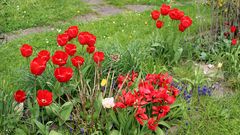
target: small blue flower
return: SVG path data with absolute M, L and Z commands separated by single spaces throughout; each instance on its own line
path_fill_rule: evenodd
M 198 95 L 203 96 L 207 96 L 205 95 L 211 96 L 211 89 L 206 86 L 203 86 L 202 89 L 199 85 L 198 90 Z
M 80 131 L 81 134 L 84 134 L 84 128 L 81 128 Z
M 72 128 L 69 129 L 71 134 L 72 132 L 73 134 L 73 129 Z

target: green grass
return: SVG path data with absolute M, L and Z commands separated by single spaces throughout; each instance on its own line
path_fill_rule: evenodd
M 186 112 L 187 114 L 182 122 L 182 123 L 177 133 L 179 134 L 186 135 L 184 134 L 190 135 L 194 134 L 195 135 L 216 135 L 221 134 L 236 135 L 240 134 L 239 127 L 240 129 L 240 125 L 238 124 L 240 121 L 239 113 L 240 113 L 240 107 L 239 101 L 240 97 L 240 93 L 239 92 L 232 95 L 226 95 L 222 98 L 206 97 L 202 97 L 200 98 L 200 102 L 194 101 L 196 102 L 189 105 L 190 109 Z
M 97 48 L 101 48 L 110 49 L 116 46 L 126 46 L 131 43 L 138 41 L 137 44 L 141 44 L 147 46 L 151 46 L 151 40 L 155 39 L 154 35 L 164 33 L 172 33 L 171 35 L 182 37 L 189 35 L 190 33 L 194 33 L 198 31 L 199 24 L 198 21 L 192 21 L 194 22 L 193 26 L 182 35 L 180 33 L 177 29 L 177 23 L 171 25 L 172 21 L 165 19 L 166 23 L 164 28 L 160 30 L 156 28 L 154 22 L 149 15 L 151 12 L 147 11 L 141 14 L 129 12 L 123 15 L 119 15 L 112 17 L 108 17 L 104 19 L 86 24 L 77 22 L 73 20 L 63 25 L 55 25 L 55 28 L 63 30 L 67 29 L 68 26 L 73 25 L 78 25 L 81 31 L 89 31 L 97 36 Z M 51 32 L 43 33 L 31 35 L 15 40 L 4 45 L 0 49 L 1 64 L 0 67 L 0 75 L 4 80 L 15 81 L 19 76 L 19 70 L 22 65 L 26 65 L 24 58 L 20 56 L 19 48 L 22 44 L 27 43 L 33 46 L 35 54 L 42 49 L 48 49 L 52 50 L 57 48 L 56 37 L 58 33 L 56 30 Z M 183 10 L 195 20 L 196 13 L 191 11 L 196 11 L 195 7 L 187 7 L 181 7 L 182 11 Z M 169 36 L 168 34 L 164 34 L 164 36 Z M 75 43 L 78 44 L 76 39 Z
M 104 0 L 109 4 L 111 4 L 117 6 L 122 6 L 130 4 L 136 4 L 151 5 L 158 5 L 158 6 L 162 4 L 163 3 L 167 3 L 167 0 Z M 193 1 L 194 0 L 174 0 L 177 2 L 181 2 L 181 3 Z
M 58 21 L 63 20 L 67 20 L 77 15 L 86 14 L 86 13 L 91 11 L 89 7 L 84 3 L 79 0 L 1 0 L 0 5 L 0 14 L 1 18 L 0 19 L 0 33 L 4 32 L 2 33 L 9 32 L 21 29 L 25 29 L 30 27 L 34 27 L 42 25 L 50 25 L 55 23 Z

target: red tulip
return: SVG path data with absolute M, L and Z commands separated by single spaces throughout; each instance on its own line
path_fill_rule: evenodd
M 231 26 L 230 31 L 231 29 L 232 34 L 233 33 L 236 31 L 237 27 L 235 26 Z
M 158 125 L 158 124 L 154 118 L 150 118 L 148 121 L 148 128 L 153 131 L 155 131 Z
M 104 59 L 104 53 L 102 52 L 95 52 L 93 56 L 93 59 L 96 64 L 97 64 L 101 63 Z
M 65 65 L 67 63 L 68 55 L 68 54 L 62 51 L 56 51 L 52 57 L 52 61 L 54 65 L 55 64 L 61 66 Z
M 162 21 L 158 20 L 156 22 L 156 27 L 158 28 L 162 28 L 164 24 Z
M 14 97 L 15 101 L 19 103 L 21 103 L 25 101 L 26 97 L 26 93 L 22 90 L 19 90 L 15 92 Z
M 93 53 L 95 50 L 95 46 L 88 46 L 87 49 L 86 49 L 89 54 Z
M 73 72 L 72 68 L 66 67 L 58 67 L 60 68 L 56 68 L 54 74 L 55 78 L 60 82 L 65 82 L 69 81 L 72 77 L 73 76 Z
M 166 98 L 166 102 L 169 104 L 173 104 L 175 101 L 177 99 L 173 96 L 169 96 Z
M 179 95 L 180 91 L 176 88 L 173 88 L 172 92 L 173 90 L 173 94 L 175 97 Z
M 192 21 L 190 17 L 186 16 L 182 17 L 180 20 L 181 24 L 184 28 L 185 29 L 191 26 L 192 25 Z
M 169 5 L 163 4 L 162 4 L 161 9 L 160 7 L 161 14 L 165 16 L 166 15 L 169 13 L 171 7 Z
M 87 45 L 90 46 L 94 46 L 96 42 L 96 36 L 94 36 L 94 35 L 90 33 L 86 36 L 88 40 L 87 41 Z
M 88 32 L 81 32 L 78 37 L 79 43 L 83 45 L 87 45 L 86 44 L 89 46 L 94 46 L 96 42 L 96 36 L 95 36 L 92 34 Z
M 78 67 L 82 66 L 84 63 L 84 58 L 80 56 L 76 56 L 71 59 L 73 66 Z
M 33 51 L 31 46 L 27 44 L 23 44 L 20 49 L 21 53 L 23 57 L 28 57 L 32 55 Z
M 78 33 L 78 27 L 76 26 L 70 26 L 67 31 L 67 33 L 70 39 L 75 38 L 77 37 Z
M 40 107 L 47 106 L 49 106 L 52 102 L 52 97 L 53 95 L 51 94 L 53 93 L 47 90 L 38 90 L 37 93 L 37 101 Z
M 179 24 L 179 31 L 184 32 L 185 30 L 185 28 L 181 25 L 183 24 Z
M 76 52 L 77 47 L 73 44 L 67 44 L 65 47 L 65 51 L 68 55 L 73 56 Z
M 78 39 L 79 43 L 83 45 L 86 45 L 87 41 L 86 36 L 85 38 L 85 34 L 88 32 L 81 32 L 80 34 L 79 32 Z
M 143 108 L 139 107 L 134 115 L 136 120 L 137 120 L 139 124 L 144 125 L 144 124 L 143 120 L 147 120 L 148 118 L 147 114 L 145 114 L 146 110 L 146 108 Z
M 179 10 L 175 8 L 171 10 L 170 9 L 169 14 L 170 18 L 174 20 L 179 20 L 184 16 L 184 12 Z
M 58 45 L 62 46 L 66 45 L 69 39 L 69 37 L 67 33 L 63 33 L 65 34 L 59 34 L 57 38 L 57 41 Z
M 152 109 L 152 113 L 153 115 L 157 115 L 157 119 L 159 120 L 167 115 L 167 114 L 170 110 L 170 107 L 168 106 L 153 106 Z
M 232 39 L 232 40 L 231 44 L 234 45 L 238 44 L 237 43 L 237 39 Z
M 45 60 L 40 58 L 41 57 L 37 57 L 33 59 L 30 64 L 30 70 L 32 74 L 36 75 L 40 75 L 45 71 L 46 67 L 46 61 Z
M 157 10 L 155 10 L 151 12 L 151 15 L 153 20 L 157 20 L 160 16 L 160 12 Z
M 46 50 L 42 50 L 38 53 L 38 57 L 45 60 L 46 61 L 48 61 L 50 58 L 50 52 Z

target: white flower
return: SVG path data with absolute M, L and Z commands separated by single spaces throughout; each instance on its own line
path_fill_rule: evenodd
M 102 100 L 102 104 L 104 108 L 113 108 L 115 106 L 114 99 L 113 97 L 109 98 L 106 98 Z

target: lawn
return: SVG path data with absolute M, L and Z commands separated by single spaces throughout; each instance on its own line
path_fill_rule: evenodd
M 229 46 L 232 42 L 224 37 L 222 32 L 216 40 L 211 39 L 211 35 L 202 36 L 202 33 L 209 31 L 213 20 L 210 6 L 193 4 L 171 5 L 181 10 L 192 19 L 192 26 L 181 33 L 178 28 L 179 23 L 166 16 L 160 18 L 165 23 L 161 29 L 157 29 L 155 22 L 150 16 L 151 10 L 140 13 L 126 12 L 114 16 L 104 17 L 96 21 L 88 22 L 78 22 L 70 18 L 74 16 L 92 11 L 86 5 L 74 0 L 64 6 L 67 10 L 62 10 L 61 4 L 54 1 L 43 2 L 27 1 L 27 4 L 16 3 L 9 5 L 6 12 L 11 13 L 7 18 L 12 20 L 10 24 L 5 24 L 3 32 L 7 32 L 39 25 L 50 25 L 54 26 L 54 31 L 29 35 L 1 45 L 0 50 L 1 63 L 0 68 L 0 110 L 0 134 L 33 134 L 37 133 L 50 135 L 61 134 L 99 134 L 119 135 L 124 134 L 153 134 L 162 135 L 166 134 L 199 135 L 239 134 L 239 124 L 240 120 L 238 116 L 240 112 L 239 103 L 240 96 L 238 80 L 239 62 L 239 43 L 235 46 Z M 80 31 L 88 31 L 97 37 L 96 49 L 105 53 L 105 59 L 100 64 L 96 62 L 95 53 L 90 55 L 85 53 L 77 38 L 69 42 L 77 45 L 77 54 L 85 57 L 85 63 L 79 70 L 72 66 L 71 62 L 66 63 L 66 67 L 73 67 L 73 75 L 72 79 L 65 83 L 60 82 L 53 72 L 58 66 L 49 62 L 45 72 L 40 76 L 34 76 L 29 71 L 29 63 L 40 50 L 47 49 L 52 56 L 56 50 L 64 50 L 58 44 L 56 40 L 57 35 L 64 32 L 68 27 L 77 25 Z M 168 94 L 175 98 L 173 87 L 179 88 L 179 94 L 174 101 L 167 99 L 163 102 L 158 101 L 156 105 L 168 106 L 172 109 L 161 118 L 155 131 L 147 130 L 154 127 L 154 123 L 150 124 L 151 108 L 156 104 L 148 101 L 145 105 L 139 105 L 147 110 L 144 114 L 149 115 L 149 121 L 144 120 L 144 115 L 139 113 L 139 107 L 134 109 L 141 98 L 137 99 L 136 93 L 143 87 L 150 90 L 154 86 L 151 92 L 168 88 Z M 53 101 L 45 107 L 40 105 L 38 100 L 34 102 L 34 95 L 37 89 L 46 89 L 53 93 Z M 146 4 L 155 5 L 154 9 L 159 9 L 157 5 L 161 5 L 162 1 L 148 1 L 140 0 L 136 1 L 128 0 L 121 1 L 105 0 L 110 4 L 121 7 L 127 4 Z M 150 74 L 156 74 L 161 77 L 166 71 L 173 79 L 167 78 L 160 80 L 164 82 L 160 87 L 153 82 L 142 86 L 141 81 Z M 19 104 L 14 101 L 13 94 L 18 89 L 26 90 L 27 98 L 22 111 L 14 111 Z M 33 53 L 29 60 L 22 57 L 19 48 L 26 43 L 33 47 Z M 33 21 L 27 24 L 16 16 L 14 18 L 14 10 L 26 11 L 28 19 Z M 110 109 L 110 99 L 105 99 L 113 96 L 115 102 L 122 102 L 128 107 L 121 110 L 122 104 L 114 109 Z M 214 69 L 213 74 L 209 74 L 198 65 L 206 66 L 208 71 Z M 224 91 L 213 88 L 219 81 Z M 42 6 L 47 9 L 36 8 L 32 11 L 29 5 Z M 138 117 L 145 121 L 144 126 L 140 126 Z M 56 23 L 60 20 L 67 20 L 64 24 Z M 137 100 L 131 105 L 131 98 Z M 128 72 L 133 77 L 125 77 Z M 18 4 L 21 9 L 14 9 Z M 129 91 L 125 96 L 123 90 Z M 167 110 L 161 109 L 160 114 Z M 41 16 L 40 14 L 44 14 L 49 17 Z M 101 54 L 96 59 L 101 59 Z M 47 97 L 42 104 L 46 103 Z M 40 18 L 34 15 L 39 14 Z M 19 5 L 28 5 L 23 7 Z
M 0 3 L 1 10 L 0 11 L 0 17 L 1 15 L 0 24 L 1 24 L 0 29 L 0 33 L 4 33 L 32 27 L 47 25 L 50 25 L 55 23 L 59 21 L 62 21 L 70 19 L 75 16 L 85 14 L 91 11 L 87 4 L 84 3 L 79 0 L 73 0 L 69 1 L 63 0 L 43 0 L 39 1 L 35 0 L 2 0 Z
M 128 12 L 124 15 L 118 15 L 113 17 L 109 17 L 102 20 L 86 24 L 72 21 L 64 25 L 60 25 L 56 26 L 56 31 L 38 34 L 28 36 L 11 42 L 6 44 L 0 48 L 0 56 L 3 57 L 1 67 L 0 65 L 1 76 L 9 76 L 10 73 L 11 77 L 13 72 L 15 75 L 17 70 L 24 61 L 20 56 L 18 48 L 23 44 L 27 42 L 34 47 L 36 51 L 43 49 L 54 49 L 57 47 L 55 37 L 57 33 L 57 29 L 65 30 L 69 25 L 79 25 L 82 31 L 86 31 L 91 30 L 91 32 L 95 34 L 98 38 L 97 46 L 107 48 L 115 46 L 113 45 L 124 46 L 130 46 L 133 41 L 139 42 L 147 45 L 149 44 L 149 38 L 152 39 L 153 32 L 157 33 L 161 32 L 154 29 L 154 22 L 148 19 L 150 11 L 147 11 L 141 14 Z M 196 7 L 180 7 L 181 10 L 182 8 L 187 14 L 188 12 L 193 19 L 196 17 L 196 13 L 189 11 L 192 10 L 196 10 Z M 192 33 L 197 32 L 201 24 L 194 22 L 194 26 L 188 30 L 188 33 Z M 171 28 L 171 23 L 166 28 L 162 29 L 163 33 L 168 31 L 169 28 Z M 175 30 L 173 34 L 179 32 Z M 4 57 L 6 53 L 9 57 Z M 188 35 L 181 35 L 183 36 L 189 36 Z M 162 35 L 165 36 L 170 36 L 168 35 Z M 15 62 L 18 61 L 18 63 Z

